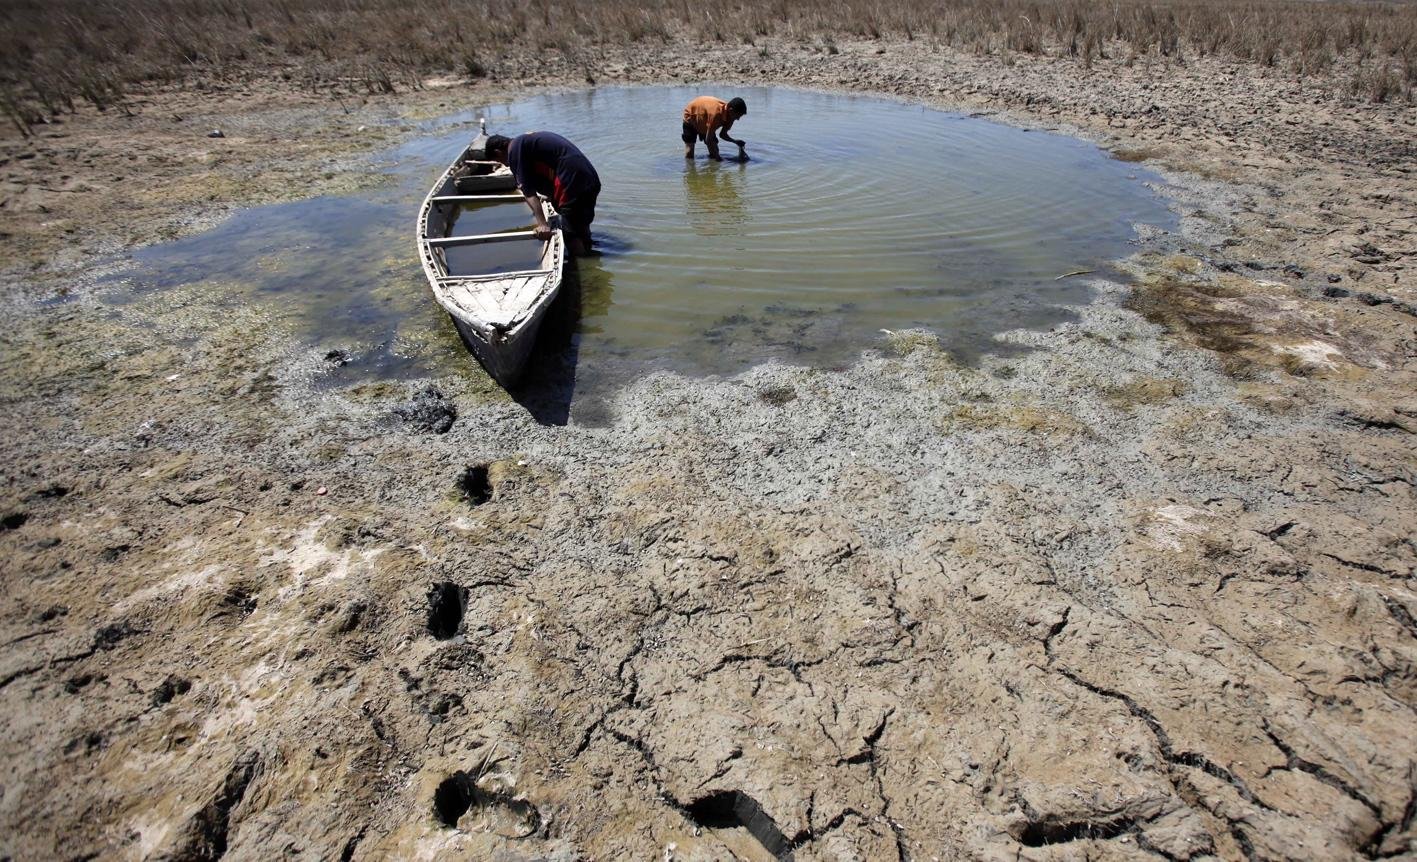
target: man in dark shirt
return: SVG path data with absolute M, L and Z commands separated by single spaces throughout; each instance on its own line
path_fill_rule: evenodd
M 552 132 L 531 132 L 510 139 L 500 135 L 489 136 L 486 143 L 486 153 L 488 157 L 510 167 L 518 186 L 534 216 L 536 236 L 549 239 L 550 231 L 538 195 L 548 198 L 562 218 L 563 229 L 571 254 L 580 256 L 589 252 L 591 245 L 590 226 L 595 216 L 595 206 L 601 186 L 598 174 L 583 153 L 568 140 Z

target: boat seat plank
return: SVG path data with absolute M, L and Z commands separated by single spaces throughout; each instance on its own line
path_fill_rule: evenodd
M 452 204 L 500 201 L 520 201 L 525 199 L 519 194 L 494 193 L 483 195 L 439 195 L 432 198 L 433 204 Z
M 519 231 L 506 233 L 447 237 L 430 237 L 425 240 L 430 247 L 443 247 L 457 245 L 524 240 L 536 237 L 534 231 Z
M 487 274 L 449 275 L 439 277 L 438 282 L 445 284 L 453 284 L 463 282 L 481 282 L 522 277 L 549 276 L 554 270 L 546 269 L 544 270 L 524 270 Z

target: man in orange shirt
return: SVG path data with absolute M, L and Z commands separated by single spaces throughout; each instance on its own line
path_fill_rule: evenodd
M 682 139 L 685 145 L 685 158 L 694 158 L 695 140 L 702 140 L 706 143 L 710 159 L 721 160 L 717 141 L 721 138 L 737 145 L 741 152 L 746 142 L 731 137 L 727 133 L 735 121 L 748 113 L 743 98 L 734 98 L 727 102 L 710 96 L 701 96 L 691 101 L 684 109 L 683 118 Z

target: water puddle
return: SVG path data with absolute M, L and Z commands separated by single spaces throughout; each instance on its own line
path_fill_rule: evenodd
M 999 331 L 1057 323 L 1088 295 L 1081 281 L 1056 277 L 1126 256 L 1139 222 L 1169 230 L 1176 219 L 1146 184 L 1159 178 L 1079 140 L 881 99 L 762 88 L 705 89 L 746 98 L 750 112 L 733 131 L 747 140 L 751 161 L 718 163 L 684 160 L 679 139 L 680 109 L 699 89 L 634 86 L 549 95 L 499 106 L 476 106 L 425 126 L 427 134 L 370 160 L 370 172 L 388 174 L 389 181 L 368 192 L 249 209 L 203 235 L 141 250 L 114 303 L 167 288 L 209 282 L 210 310 L 253 303 L 322 350 L 340 349 L 353 359 L 328 371 L 326 384 L 479 370 L 428 291 L 412 239 L 418 207 L 429 186 L 475 130 L 472 118 L 485 113 L 494 131 L 557 130 L 578 143 L 594 162 L 604 182 L 595 229 L 601 255 L 580 261 L 578 319 L 566 349 L 579 377 L 618 376 L 661 366 L 691 373 L 731 373 L 771 358 L 834 368 L 882 342 L 882 331 L 921 327 L 937 333 L 946 347 L 965 358 L 995 348 Z M 515 201 L 460 213 L 455 234 L 486 233 L 527 227 L 525 206 Z M 527 268 L 524 243 L 501 243 L 504 269 Z

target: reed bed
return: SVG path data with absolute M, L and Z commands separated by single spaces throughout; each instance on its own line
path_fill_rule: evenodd
M 987 54 L 1061 56 L 1092 69 L 1095 63 L 1157 58 L 1182 65 L 1195 58 L 1217 56 L 1323 81 L 1353 97 L 1374 101 L 1412 100 L 1417 80 L 1417 5 L 1409 2 L 1312 2 L 1308 0 L 924 0 L 914 3 L 879 0 L 771 0 L 707 5 L 689 0 L 601 0 L 576 4 L 536 0 L 8 0 L 0 5 L 0 108 L 20 128 L 88 102 L 101 109 L 121 108 L 130 89 L 156 82 L 207 82 L 277 75 L 316 87 L 360 87 L 375 92 L 416 86 L 426 74 L 485 75 L 514 52 L 553 50 L 574 56 L 598 46 L 653 42 L 758 44 L 763 40 L 799 40 L 833 53 L 842 39 L 917 40 Z

